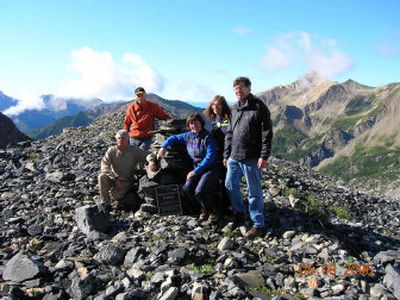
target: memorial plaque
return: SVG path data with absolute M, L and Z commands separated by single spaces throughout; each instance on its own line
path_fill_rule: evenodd
M 174 184 L 172 185 L 160 185 L 155 188 L 156 192 L 157 206 L 159 215 L 163 216 L 170 215 L 175 215 L 182 214 L 182 205 L 180 196 L 179 185 Z

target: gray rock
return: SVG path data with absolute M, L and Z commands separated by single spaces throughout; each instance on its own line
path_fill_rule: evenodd
M 234 247 L 234 242 L 229 238 L 228 237 L 224 237 L 219 243 L 217 247 L 217 248 L 221 251 L 232 249 L 233 245 Z
M 169 261 L 175 264 L 179 264 L 183 262 L 185 259 L 188 253 L 188 250 L 185 248 L 178 248 L 169 252 L 168 257 L 169 257 Z
M 139 269 L 134 267 L 130 268 L 132 269 L 127 270 L 126 274 L 133 280 L 140 282 L 141 281 L 145 278 L 146 274 L 146 273 Z
M 383 264 L 394 262 L 396 262 L 400 263 L 400 250 L 388 250 L 386 251 L 381 251 L 374 257 L 374 261 Z
M 161 300 L 172 300 L 176 299 L 177 296 L 179 292 L 179 289 L 176 287 L 171 287 L 158 299 Z
M 251 271 L 244 273 L 239 273 L 235 274 L 232 278 L 232 281 L 236 283 L 239 286 L 243 288 L 250 287 L 248 286 L 254 287 L 265 284 L 265 280 L 260 271 Z
M 76 272 L 75 271 L 69 275 L 71 282 L 70 288 L 68 290 L 68 294 L 75 299 L 79 300 L 83 299 L 87 299 L 87 298 L 90 294 L 92 291 L 94 283 L 93 280 L 92 276 L 90 274 L 82 276 L 81 276 Z
M 26 280 L 31 279 L 35 277 L 45 273 L 45 268 L 43 264 L 33 260 L 24 254 L 20 252 L 14 256 L 6 263 L 2 276 L 4 280 L 8 280 L 18 282 L 22 282 Z
M 385 267 L 386 274 L 384 277 L 383 283 L 391 290 L 394 292 L 394 296 L 398 299 L 400 299 L 400 268 L 396 268 L 389 264 Z
M 287 231 L 283 234 L 283 238 L 287 239 L 291 239 L 294 235 L 295 237 L 296 232 L 294 231 Z
M 195 282 L 192 289 L 191 295 L 191 299 L 194 300 L 199 300 L 208 299 L 209 295 L 209 289 L 207 285 L 203 283 Z
M 105 233 L 109 231 L 112 225 L 110 217 L 108 213 L 99 212 L 99 211 L 96 205 L 88 205 L 77 208 L 75 211 L 75 220 L 79 229 L 85 234 L 89 234 L 93 231 L 99 231 Z
M 145 249 L 142 247 L 137 247 L 128 251 L 126 255 L 125 256 L 124 262 L 124 266 L 128 268 L 132 266 L 138 259 L 138 258 L 144 254 L 145 254 Z
M 138 289 L 135 289 L 135 290 L 118 294 L 115 298 L 115 300 L 125 300 L 142 299 L 146 299 L 146 296 L 144 292 Z
M 34 224 L 30 225 L 27 229 L 27 230 L 29 234 L 29 235 L 34 236 L 40 236 L 43 232 L 43 226 L 42 226 L 38 224 Z
M 94 257 L 94 259 L 100 263 L 113 265 L 117 265 L 121 263 L 124 259 L 125 251 L 122 249 L 113 244 L 109 244 L 107 243 L 101 247 L 99 251 Z

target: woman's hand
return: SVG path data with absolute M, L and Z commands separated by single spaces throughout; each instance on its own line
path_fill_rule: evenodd
M 187 178 L 187 180 L 196 175 L 194 172 L 195 171 L 190 171 L 187 175 L 186 180 Z

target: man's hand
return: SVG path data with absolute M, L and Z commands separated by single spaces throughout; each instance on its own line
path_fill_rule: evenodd
M 227 159 L 223 159 L 223 164 L 226 168 L 228 164 L 228 160 Z
M 157 170 L 157 165 L 155 161 L 149 161 L 148 166 L 149 170 L 153 172 L 156 172 Z
M 161 158 L 165 156 L 166 154 L 166 150 L 164 148 L 160 148 L 160 149 L 158 153 L 158 157 Z
M 187 180 L 196 175 L 194 172 L 195 171 L 190 171 L 187 175 L 186 180 L 187 178 Z
M 266 168 L 267 164 L 267 159 L 259 158 L 257 163 L 257 167 L 260 169 L 262 169 Z

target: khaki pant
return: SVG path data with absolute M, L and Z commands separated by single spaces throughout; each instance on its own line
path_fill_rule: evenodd
M 129 190 L 133 188 L 133 182 L 123 181 L 122 188 L 118 190 L 114 188 L 116 182 L 105 174 L 100 174 L 98 177 L 98 181 L 100 194 L 101 202 L 107 205 L 111 205 L 111 199 L 113 199 L 117 201 L 123 198 Z

